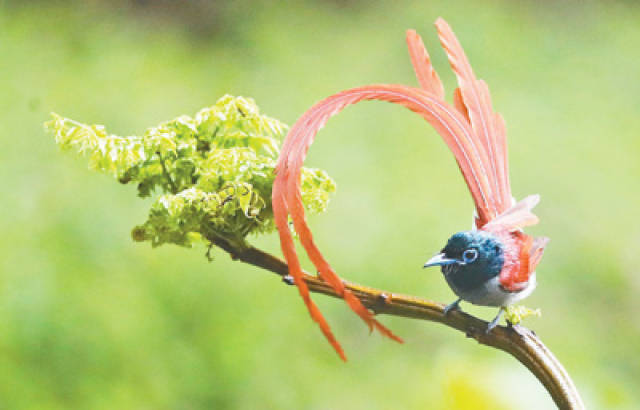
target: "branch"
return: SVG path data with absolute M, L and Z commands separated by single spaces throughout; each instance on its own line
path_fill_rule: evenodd
M 401 295 L 351 283 L 345 282 L 346 287 L 354 293 L 366 307 L 378 314 L 384 314 L 437 322 L 463 332 L 468 338 L 472 338 L 481 344 L 502 350 L 512 355 L 529 369 L 545 387 L 559 409 L 584 409 L 585 407 L 571 378 L 562 365 L 536 335 L 533 331 L 518 325 L 504 327 L 499 325 L 486 334 L 487 322 L 458 310 L 453 310 L 445 316 L 442 311 L 445 305 L 411 296 Z M 250 246 L 239 248 L 222 239 L 216 239 L 213 243 L 230 254 L 232 258 L 275 273 L 284 278 L 288 275 L 288 266 L 284 261 L 259 249 Z M 305 274 L 304 279 L 311 291 L 341 299 L 331 287 L 316 276 Z

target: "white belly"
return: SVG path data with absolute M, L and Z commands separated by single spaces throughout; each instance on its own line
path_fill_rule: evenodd
M 527 297 L 532 293 L 536 286 L 536 273 L 533 272 L 525 288 L 518 292 L 507 292 L 500 286 L 498 276 L 491 279 L 482 286 L 471 291 L 458 289 L 449 279 L 446 274 L 444 276 L 452 290 L 461 298 L 466 301 L 476 305 L 487 306 L 507 306 L 517 302 Z

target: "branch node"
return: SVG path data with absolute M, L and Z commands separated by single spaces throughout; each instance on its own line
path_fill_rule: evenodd
M 471 338 L 476 339 L 477 329 L 476 329 L 472 326 L 465 331 L 465 335 L 467 338 Z
M 375 297 L 371 306 L 370 305 L 370 310 L 376 315 L 382 312 L 389 303 L 391 303 L 392 295 L 386 292 L 381 292 Z

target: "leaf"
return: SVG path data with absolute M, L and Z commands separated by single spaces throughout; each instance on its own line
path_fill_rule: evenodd
M 521 305 L 512 305 L 505 308 L 505 316 L 507 321 L 512 324 L 519 324 L 523 320 L 528 317 L 533 316 L 541 317 L 541 313 L 540 309 L 531 309 Z
M 155 193 L 159 194 L 149 211 L 147 222 L 132 229 L 132 238 L 136 241 L 148 241 L 155 247 L 167 243 L 189 246 L 195 241 L 208 241 L 212 238 L 221 236 L 234 241 L 243 241 L 248 234 L 266 233 L 275 229 L 271 204 L 271 192 L 274 179 L 275 160 L 279 153 L 279 145 L 287 126 L 279 121 L 261 114 L 253 99 L 225 95 L 212 106 L 202 109 L 192 117 L 183 115 L 148 129 L 139 136 L 122 137 L 109 134 L 103 125 L 88 125 L 54 114 L 45 127 L 54 135 L 56 143 L 66 150 L 73 150 L 88 157 L 89 168 L 113 175 L 121 184 L 136 183 L 139 197 L 149 197 Z M 331 193 L 335 191 L 335 182 L 322 170 L 304 168 L 302 174 L 302 192 L 304 204 L 310 212 L 317 213 L 326 210 Z

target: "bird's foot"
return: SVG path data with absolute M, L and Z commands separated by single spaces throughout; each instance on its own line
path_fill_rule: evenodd
M 494 319 L 489 323 L 487 328 L 486 330 L 486 334 L 489 334 L 498 324 L 503 313 L 504 309 L 503 307 L 500 307 L 498 313 Z
M 443 315 L 445 315 L 445 316 L 452 310 L 457 309 L 455 310 L 459 309 L 459 303 L 460 303 L 462 299 L 460 298 L 455 301 L 447 305 L 443 310 Z
M 282 281 L 288 285 L 294 285 L 295 283 L 294 278 L 290 275 L 287 274 L 282 277 Z

